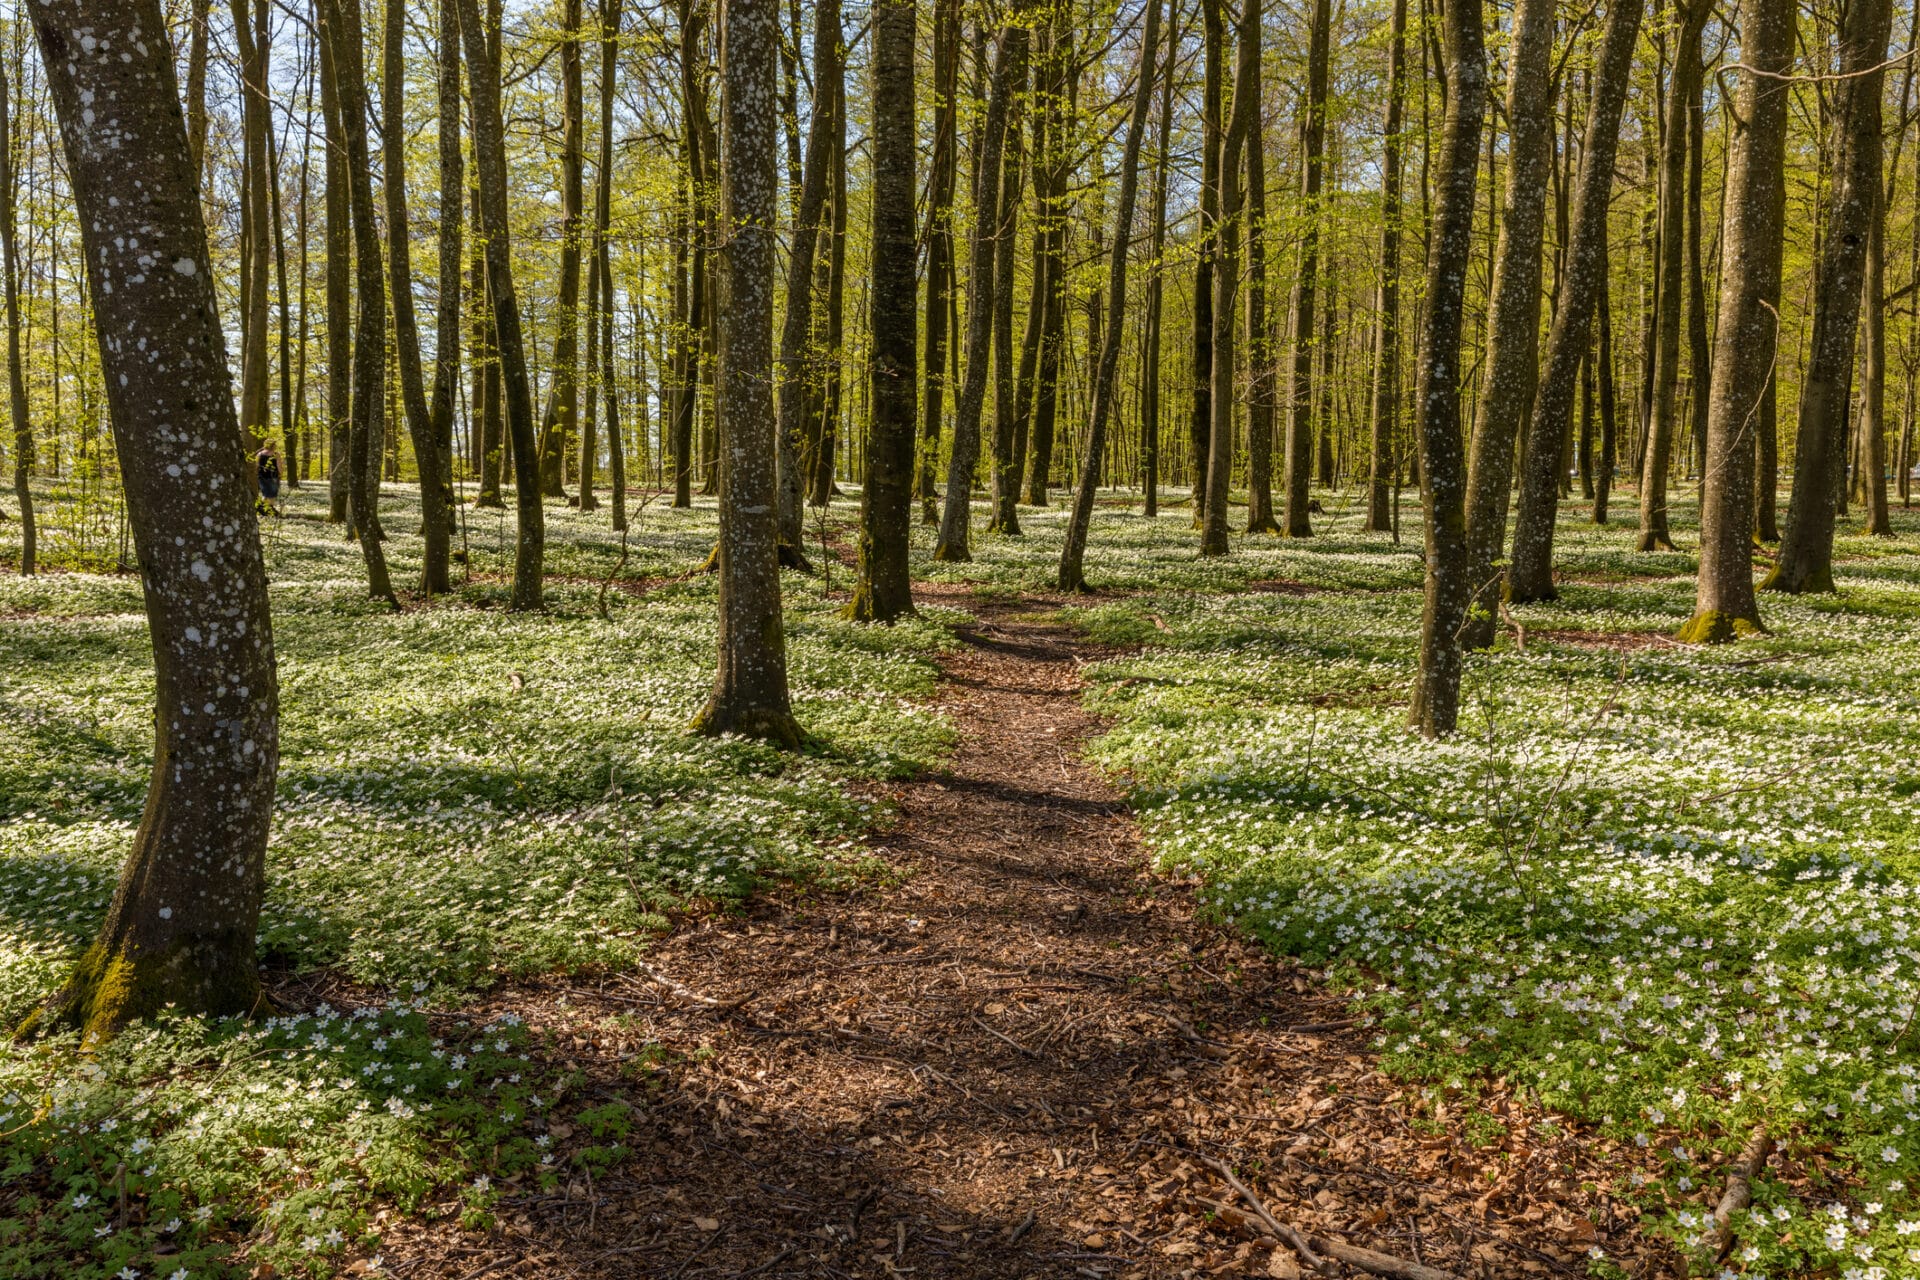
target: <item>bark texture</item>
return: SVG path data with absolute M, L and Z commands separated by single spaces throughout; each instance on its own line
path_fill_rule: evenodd
M 1761 628 L 1752 569 L 1754 434 L 1777 354 L 1778 320 L 1775 303 L 1780 289 L 1784 203 L 1780 180 L 1792 90 L 1784 75 L 1791 67 L 1797 14 L 1793 0 L 1744 0 L 1740 9 L 1743 61 L 1752 69 L 1742 73 L 1735 111 L 1747 124 L 1733 136 L 1727 174 L 1725 235 L 1718 346 L 1714 353 L 1701 514 L 1701 547 L 1695 615 L 1679 630 L 1682 641 L 1726 642 Z M 1880 47 L 1884 50 L 1886 19 L 1882 16 Z M 1878 179 L 1870 187 L 1877 201 Z
M 1580 173 L 1575 181 L 1566 265 L 1548 341 L 1545 371 L 1529 418 L 1506 592 L 1514 603 L 1553 598 L 1552 551 L 1560 488 L 1560 450 L 1570 423 L 1582 362 L 1591 349 L 1592 316 L 1603 305 L 1607 286 L 1607 223 L 1621 118 L 1630 82 L 1632 58 L 1642 14 L 1643 0 L 1615 0 L 1608 16 L 1591 85 Z M 1596 519 L 1603 523 L 1612 467 L 1611 372 L 1602 371 L 1602 455 L 1596 493 Z M 1610 362 L 1611 352 L 1603 327 L 1602 362 Z
M 1410 709 L 1410 725 L 1428 738 L 1449 735 L 1456 725 L 1463 658 L 1460 632 L 1472 590 L 1467 575 L 1464 444 L 1461 438 L 1459 399 L 1461 333 L 1467 268 L 1470 260 L 1487 76 L 1481 0 L 1450 0 L 1443 21 L 1447 97 L 1441 145 L 1433 170 L 1434 192 L 1424 318 L 1416 367 L 1416 408 L 1425 521 L 1426 573 L 1419 656 Z
M 1406 0 L 1393 0 L 1390 33 L 1388 96 L 1382 169 L 1382 216 L 1379 301 L 1375 346 L 1367 512 L 1364 528 L 1372 532 L 1391 532 L 1391 487 L 1397 466 L 1400 403 L 1401 397 L 1399 314 L 1401 216 L 1402 121 L 1405 93 L 1405 58 Z
M 1108 318 L 1095 381 L 1093 414 L 1057 578 L 1062 591 L 1085 591 L 1084 553 L 1100 472 L 1118 362 L 1125 303 L 1129 243 L 1136 199 L 1140 148 L 1151 99 L 1155 50 L 1158 40 L 1160 0 L 1147 0 L 1138 72 L 1122 167 L 1108 273 Z M 1246 0 L 1247 9 L 1257 16 L 1258 0 Z
M 1777 561 L 1763 588 L 1788 593 L 1833 592 L 1832 550 L 1839 482 L 1846 460 L 1846 422 L 1871 225 L 1880 196 L 1882 149 L 1882 79 L 1891 19 L 1887 0 L 1855 0 L 1840 36 L 1840 79 L 1834 84 L 1832 203 L 1816 277 L 1812 333 L 1801 387 L 1793 481 L 1786 525 Z
M 543 604 L 544 514 L 540 491 L 532 402 L 518 302 L 512 276 L 507 197 L 507 169 L 501 108 L 498 55 L 481 23 L 476 0 L 459 0 L 459 23 L 467 60 L 473 124 L 473 150 L 478 171 L 482 234 L 485 242 L 487 284 L 494 321 L 495 352 L 499 367 L 508 437 L 511 443 L 516 490 L 517 533 L 511 607 L 520 610 L 537 609 Z
M 1319 272 L 1319 206 L 1324 178 L 1325 120 L 1329 73 L 1330 0 L 1314 0 L 1309 41 L 1307 92 L 1302 130 L 1302 229 L 1300 234 L 1299 267 L 1292 308 L 1292 363 L 1288 394 L 1284 457 L 1285 489 L 1283 531 L 1286 537 L 1312 536 L 1310 509 L 1313 468 L 1313 420 L 1312 372 L 1317 280 Z
M 255 945 L 277 759 L 277 685 L 266 579 L 252 499 L 255 488 L 234 403 L 198 191 L 164 19 L 157 1 L 46 0 L 30 8 L 73 182 L 111 420 L 152 637 L 156 683 L 155 751 L 146 806 L 102 929 L 64 985 L 22 1030 L 76 1027 L 90 1044 L 171 1005 L 184 1014 L 245 1015 L 260 1004 Z
M 981 447 L 980 426 L 989 375 L 996 257 L 1002 163 L 1011 95 L 1016 84 L 1024 81 L 1030 34 L 1024 25 L 1007 25 L 1000 34 L 975 175 L 975 207 L 967 291 L 967 324 L 964 378 L 956 408 L 944 509 L 934 559 L 942 561 L 970 561 L 970 498 Z
M 1467 572 L 1475 598 L 1462 637 L 1469 648 L 1487 648 L 1493 643 L 1501 580 L 1494 568 L 1504 537 L 1516 442 L 1533 403 L 1536 382 L 1546 200 L 1553 170 L 1553 72 L 1554 0 L 1518 0 L 1514 13 L 1507 106 L 1509 160 L 1487 317 L 1487 367 L 1470 442 L 1466 503 L 1468 550 Z M 1547 453 L 1557 460 L 1560 440 L 1556 435 Z
M 874 158 L 870 308 L 871 358 L 871 421 L 867 437 L 865 479 L 862 490 L 858 574 L 848 615 L 862 621 L 890 621 L 913 610 L 908 561 L 916 432 L 917 332 L 915 300 L 916 240 L 915 217 L 914 41 L 917 12 L 915 0 L 880 0 L 875 12 L 873 76 Z
M 712 694 L 693 727 L 705 734 L 740 734 L 795 749 L 803 737 L 790 709 L 781 607 L 772 394 L 775 226 L 777 207 L 776 149 L 778 29 L 776 9 L 766 0 L 721 0 L 719 33 L 721 74 L 720 237 L 717 303 L 715 387 L 718 413 L 720 527 L 717 554 L 719 582 L 718 668 Z

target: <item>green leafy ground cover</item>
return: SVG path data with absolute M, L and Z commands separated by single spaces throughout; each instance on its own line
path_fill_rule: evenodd
M 1920 519 L 1897 513 L 1898 543 L 1844 537 L 1838 598 L 1762 601 L 1771 636 L 1728 648 L 1685 648 L 1665 641 L 1693 609 L 1690 556 L 1634 554 L 1629 529 L 1562 524 L 1566 584 L 1560 602 L 1513 611 L 1527 643 L 1505 627 L 1497 651 L 1471 661 L 1462 731 L 1447 743 L 1422 742 L 1403 728 L 1420 597 L 1416 550 L 1337 529 L 1303 546 L 1251 543 L 1223 573 L 1317 585 L 1231 594 L 1152 591 L 1080 612 L 1093 633 L 1145 642 L 1141 654 L 1097 667 L 1091 703 L 1116 721 L 1095 754 L 1127 777 L 1162 866 L 1200 876 L 1210 909 L 1282 951 L 1328 967 L 1353 987 L 1390 1070 L 1469 1094 L 1499 1078 L 1613 1137 L 1658 1153 L 1659 1176 L 1623 1178 L 1623 1188 L 1713 1274 L 1708 1231 L 1729 1156 L 1762 1124 L 1821 1174 L 1810 1187 L 1764 1186 L 1731 1265 L 1736 1275 L 1920 1275 L 1920 1027 L 1920 557 L 1911 553 Z M 1136 537 L 1192 543 L 1182 520 Z
M 1900 543 L 1843 538 L 1840 597 L 1763 604 L 1773 635 L 1728 649 L 1688 650 L 1665 642 L 1692 607 L 1691 556 L 1633 554 L 1630 531 L 1562 524 L 1563 600 L 1518 611 L 1495 652 L 1472 661 L 1462 734 L 1427 744 L 1402 729 L 1421 574 L 1414 508 L 1403 545 L 1357 532 L 1358 508 L 1335 499 L 1314 541 L 1237 540 L 1231 558 L 1200 562 L 1184 505 L 1149 521 L 1119 495 L 1099 508 L 1087 568 L 1101 595 L 1064 608 L 1095 637 L 1143 648 L 1094 669 L 1091 701 L 1114 722 L 1095 752 L 1127 780 L 1164 866 L 1200 877 L 1211 911 L 1350 983 L 1390 1068 L 1457 1099 L 1499 1078 L 1624 1143 L 1644 1144 L 1662 1173 L 1623 1184 L 1681 1244 L 1701 1243 L 1724 1156 L 1763 1123 L 1819 1175 L 1812 1185 L 1763 1185 L 1734 1274 L 1878 1277 L 1914 1272 L 1920 1167 L 1920 883 L 1915 675 L 1920 666 L 1920 521 L 1897 512 Z M 547 1130 L 568 1089 L 511 1020 L 460 1015 L 462 994 L 510 975 L 622 963 L 644 945 L 657 910 L 738 896 L 766 875 L 834 882 L 861 874 L 850 837 L 875 817 L 844 784 L 938 759 L 948 731 L 922 704 L 951 615 L 888 630 L 844 625 L 819 582 L 787 576 L 797 704 L 822 746 L 802 762 L 683 733 L 711 673 L 712 581 L 684 575 L 709 549 L 713 512 L 645 511 L 621 572 L 602 621 L 596 601 L 622 550 L 603 522 L 549 508 L 553 610 L 535 619 L 502 612 L 511 518 L 468 517 L 469 578 L 455 600 L 393 617 L 363 601 L 357 554 L 319 521 L 316 494 L 268 534 L 285 702 L 285 759 L 263 939 L 276 966 L 329 967 L 389 995 L 383 1004 L 234 1027 L 182 1022 L 137 1032 L 84 1065 L 59 1042 L 0 1051 L 0 1275 L 226 1275 L 242 1259 L 318 1276 L 377 1243 L 376 1205 L 484 1216 L 499 1185 L 537 1183 L 571 1162 L 616 1162 L 628 1117 L 603 1107 L 568 1120 L 591 1139 L 560 1148 Z M 44 993 L 99 918 L 145 784 L 149 679 L 136 581 L 128 577 L 52 574 L 0 587 L 0 1013 L 14 1019 Z M 1022 510 L 1025 538 L 976 537 L 972 564 L 933 565 L 930 530 L 916 531 L 915 574 L 992 593 L 1049 589 L 1064 513 Z M 399 580 L 413 574 L 411 521 L 396 489 L 388 522 Z M 837 507 L 825 531 L 841 541 L 852 510 Z
M 550 610 L 528 617 L 502 610 L 512 529 L 492 544 L 487 512 L 467 517 L 472 576 L 454 598 L 394 615 L 366 601 L 358 552 L 322 521 L 324 497 L 310 488 L 266 534 L 281 682 L 282 764 L 260 940 L 269 965 L 292 973 L 323 968 L 392 997 L 384 1007 L 241 1027 L 183 1022 L 133 1033 L 90 1062 L 65 1042 L 0 1046 L 0 1276 L 222 1275 L 240 1259 L 320 1275 L 369 1241 L 371 1205 L 414 1206 L 452 1186 L 481 1215 L 499 1178 L 552 1176 L 542 1107 L 565 1079 L 536 1079 L 521 1028 L 459 1017 L 464 994 L 516 975 L 619 966 L 644 948 L 668 910 L 741 899 L 766 878 L 832 885 L 868 874 L 852 838 L 881 816 L 853 782 L 902 774 L 941 758 L 950 730 L 925 704 L 953 614 L 881 629 L 843 622 L 817 583 L 788 574 L 789 652 L 797 712 L 819 741 L 798 761 L 747 741 L 699 739 L 685 732 L 713 677 L 714 578 L 686 575 L 711 548 L 714 510 L 645 510 L 620 580 L 646 595 L 599 588 L 621 555 L 605 519 L 549 507 Z M 151 757 L 151 668 L 138 582 L 133 576 L 54 572 L 28 580 L 0 574 L 0 1018 L 11 1026 L 52 988 L 99 923 L 142 804 Z M 397 583 L 417 577 L 416 507 L 395 487 L 383 511 Z

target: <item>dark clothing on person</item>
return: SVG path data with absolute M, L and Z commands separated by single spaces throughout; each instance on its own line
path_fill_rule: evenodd
M 269 500 L 276 499 L 280 490 L 281 476 L 278 458 L 270 453 L 262 452 L 258 459 L 258 484 L 261 495 Z

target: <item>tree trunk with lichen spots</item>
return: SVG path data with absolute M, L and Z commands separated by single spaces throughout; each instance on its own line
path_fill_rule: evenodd
M 1787 523 L 1776 564 L 1762 589 L 1792 593 L 1831 592 L 1837 478 L 1845 461 L 1847 412 L 1871 221 L 1882 181 L 1882 79 L 1891 15 L 1886 0 L 1855 0 L 1841 35 L 1840 77 L 1835 92 L 1831 212 L 1816 279 L 1812 332 L 1801 390 L 1793 480 Z
M 265 571 L 252 499 L 255 489 L 234 404 L 193 163 L 163 16 L 157 1 L 43 0 L 30 9 L 61 131 L 81 229 L 108 407 L 141 574 L 155 661 L 155 753 L 145 810 L 103 927 L 63 986 L 21 1029 L 25 1034 L 73 1026 L 94 1043 L 169 1006 L 186 1015 L 245 1015 L 261 1003 L 255 945 L 277 760 L 277 686 Z
M 963 382 L 956 407 L 944 508 L 934 558 L 939 561 L 970 561 L 970 498 L 980 451 L 980 425 L 989 375 L 993 317 L 993 293 L 1005 135 L 1013 85 L 1024 81 L 1030 32 L 1023 25 L 1007 25 L 999 38 L 976 173 L 974 220 L 967 291 L 967 326 Z
M 532 403 L 518 301 L 511 270 L 511 245 L 507 207 L 507 168 L 501 110 L 498 54 L 480 20 L 477 0 L 459 0 L 459 25 L 466 56 L 481 214 L 479 231 L 485 244 L 487 283 L 494 321 L 494 351 L 498 364 L 516 487 L 517 534 L 510 604 L 516 610 L 538 609 L 543 603 L 544 547 L 544 511 L 540 492 Z
M 778 28 L 776 10 L 765 0 L 722 0 L 718 22 L 722 95 L 720 154 L 721 194 L 715 376 L 719 446 L 719 663 L 712 694 L 693 724 L 697 733 L 740 734 L 796 749 L 804 737 L 790 709 L 781 607 L 772 387 Z
M 1507 104 L 1509 163 L 1487 317 L 1487 369 L 1470 442 L 1466 505 L 1468 551 L 1467 574 L 1474 596 L 1462 641 L 1471 650 L 1491 647 L 1502 586 L 1494 565 L 1503 544 L 1517 438 L 1533 404 L 1536 385 L 1546 197 L 1553 168 L 1553 69 L 1555 0 L 1518 0 L 1513 21 L 1513 46 Z M 1558 457 L 1558 437 L 1544 450 L 1536 440 L 1527 440 L 1528 456 L 1544 464 Z
M 1456 725 L 1463 658 L 1459 632 L 1472 590 L 1466 574 L 1465 465 L 1459 406 L 1460 354 L 1465 282 L 1470 261 L 1487 72 L 1480 0 L 1450 0 L 1443 18 L 1447 95 L 1441 150 L 1434 168 L 1435 191 L 1426 290 L 1426 310 L 1416 371 L 1420 480 L 1425 511 L 1426 577 L 1418 666 L 1411 699 L 1409 724 L 1428 738 L 1450 735 Z
M 1682 641 L 1717 644 L 1762 629 L 1755 596 L 1752 561 L 1754 448 L 1750 436 L 1759 421 L 1760 398 L 1769 394 L 1779 335 L 1775 302 L 1780 290 L 1785 189 L 1780 185 L 1791 96 L 1785 73 L 1791 69 L 1797 11 L 1793 0 L 1745 0 L 1740 11 L 1743 61 L 1756 70 L 1743 72 L 1736 110 L 1747 126 L 1734 135 L 1728 166 L 1724 251 L 1726 267 L 1721 285 L 1719 345 L 1713 359 L 1701 517 L 1701 547 L 1695 615 L 1678 632 Z M 1870 190 L 1878 197 L 1877 162 Z M 1886 20 L 1883 16 L 1880 48 L 1884 49 Z
M 1591 324 L 1595 310 L 1604 310 L 1607 285 L 1607 227 L 1621 117 L 1627 95 L 1643 0 L 1616 0 L 1607 20 L 1591 88 L 1581 168 L 1575 184 L 1566 266 L 1549 337 L 1545 367 L 1527 429 L 1507 583 L 1507 597 L 1517 603 L 1553 598 L 1552 551 L 1559 496 L 1560 444 L 1570 422 L 1581 362 L 1591 350 Z M 1596 497 L 1597 519 L 1603 524 L 1613 463 L 1611 372 L 1602 368 L 1602 462 Z M 1604 320 L 1600 357 L 1604 366 L 1612 357 Z
M 873 59 L 874 167 L 869 303 L 871 415 L 861 507 L 858 572 L 847 615 L 855 620 L 888 622 L 913 611 L 908 560 L 916 437 L 917 332 L 915 302 L 914 73 L 915 0 L 880 0 L 875 10 Z

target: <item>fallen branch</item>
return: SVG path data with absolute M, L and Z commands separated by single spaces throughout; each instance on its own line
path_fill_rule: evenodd
M 1201 1155 L 1202 1161 L 1219 1173 L 1274 1235 L 1288 1244 L 1308 1267 L 1325 1275 L 1336 1274 L 1330 1264 L 1318 1256 L 1310 1242 L 1297 1230 L 1275 1218 L 1256 1194 L 1237 1178 L 1229 1166 L 1213 1157 Z
M 1039 1057 L 1038 1053 L 1001 1032 L 991 1026 L 977 1016 L 970 1015 L 970 1020 L 981 1029 L 1010 1046 L 1023 1055 L 1032 1058 Z
M 1732 1221 L 1732 1216 L 1752 1203 L 1752 1182 L 1764 1168 L 1773 1148 L 1773 1138 L 1762 1128 L 1756 1130 L 1729 1171 L 1726 1188 L 1713 1216 L 1720 1242 L 1718 1256 L 1723 1259 L 1730 1253 L 1735 1242 Z
M 738 1005 L 717 1000 L 700 993 L 644 963 L 635 963 L 633 969 L 638 976 L 682 999 L 709 1008 L 729 1008 Z
M 1451 1274 L 1420 1263 L 1322 1237 L 1311 1237 L 1311 1245 L 1339 1261 L 1389 1280 L 1456 1280 Z
M 1263 1202 L 1221 1161 L 1203 1154 L 1202 1161 L 1221 1174 L 1253 1212 L 1276 1236 L 1292 1247 L 1306 1265 L 1323 1274 L 1335 1274 L 1330 1264 L 1320 1255 L 1390 1280 L 1457 1280 L 1451 1274 L 1416 1262 L 1320 1236 L 1308 1237 L 1274 1217 Z

